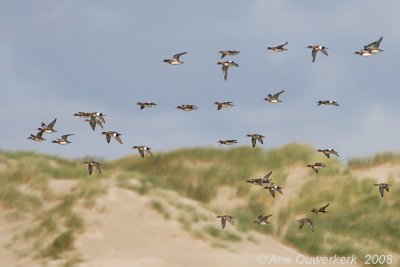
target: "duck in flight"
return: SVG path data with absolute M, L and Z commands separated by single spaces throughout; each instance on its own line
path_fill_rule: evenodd
M 39 131 L 36 135 L 31 134 L 27 139 L 34 140 L 32 141 L 40 142 L 46 140 L 46 139 L 42 137 L 43 133 L 43 131 Z
M 71 143 L 68 139 L 68 137 L 73 135 L 75 134 L 65 134 L 67 135 L 62 135 L 61 138 L 57 139 L 52 141 L 52 143 L 56 143 L 61 145 L 65 145 Z
M 307 224 L 308 225 L 310 230 L 312 231 L 310 232 L 314 232 L 314 228 L 312 220 L 309 218 L 304 218 L 296 221 L 300 222 L 299 223 L 299 229 L 302 229 L 305 224 Z
M 325 167 L 326 167 L 326 165 L 322 163 L 318 162 L 315 162 L 317 163 L 307 165 L 307 167 L 308 167 L 312 168 L 318 175 L 319 170 Z
M 157 105 L 156 103 L 150 102 L 137 102 L 137 105 L 139 105 L 141 110 L 145 109 L 146 108 L 150 108 Z
M 258 134 L 246 134 L 248 135 L 246 136 L 251 138 L 252 147 L 255 148 L 256 144 L 257 141 L 262 144 L 263 144 L 263 138 L 265 138 L 265 136 Z
M 219 51 L 219 52 L 221 55 L 221 59 L 222 59 L 226 56 L 232 56 L 237 55 L 241 52 L 240 51 L 232 50 L 227 50 L 223 51 Z
M 263 99 L 271 103 L 278 103 L 283 101 L 279 100 L 279 96 L 286 90 L 283 90 L 273 95 L 272 94 L 268 94 L 267 98 L 265 98 Z
M 389 187 L 392 185 L 385 183 L 377 183 L 379 184 L 375 184 L 373 185 L 380 187 L 378 188 L 381 195 L 381 197 L 383 197 L 385 189 L 388 193 L 389 191 Z
M 119 133 L 114 131 L 105 131 L 107 132 L 102 132 L 101 134 L 106 136 L 106 139 L 107 143 L 110 143 L 111 137 L 112 137 L 118 142 L 121 144 L 122 144 L 122 141 L 120 137 L 122 134 Z
M 223 229 L 225 228 L 226 222 L 227 221 L 233 225 L 234 225 L 234 221 L 235 217 L 228 215 L 220 215 L 216 217 L 221 219 L 221 224 Z
M 324 46 L 316 45 L 308 45 L 310 46 L 305 47 L 313 50 L 311 51 L 312 57 L 312 62 L 315 62 L 316 56 L 318 51 L 319 51 L 325 55 L 328 56 L 328 54 L 326 50 L 330 49 Z
M 227 80 L 228 70 L 228 68 L 233 66 L 238 67 L 239 67 L 239 65 L 233 61 L 230 60 L 230 61 L 217 62 L 218 65 L 222 65 L 222 69 L 224 76 L 224 80 Z
M 318 152 L 322 152 L 327 158 L 330 158 L 331 153 L 332 154 L 338 157 L 339 157 L 339 156 L 338 152 L 333 149 L 318 149 Z
M 188 104 L 184 105 L 177 106 L 177 109 L 180 109 L 184 111 L 193 111 L 198 109 L 196 106 L 192 105 L 186 105 Z
M 102 164 L 96 161 L 85 161 L 84 164 L 87 164 L 88 168 L 88 172 L 90 176 L 92 174 L 93 168 L 97 168 L 96 169 L 100 174 L 102 173 L 101 166 Z
M 187 52 L 184 52 L 176 54 L 170 59 L 165 59 L 162 61 L 170 64 L 173 65 L 179 65 L 185 63 L 180 60 L 180 58 L 181 56 L 187 54 Z
M 272 222 L 268 221 L 268 218 L 272 216 L 272 214 L 268 214 L 270 215 L 264 215 L 266 216 L 260 215 L 258 216 L 256 221 L 253 221 L 253 223 L 258 223 L 256 224 L 263 225 L 269 224 Z
M 339 106 L 338 102 L 331 100 L 321 100 L 317 102 L 317 106 L 324 105 L 330 105 Z
M 57 119 L 55 118 L 52 122 L 47 125 L 46 124 L 42 122 L 41 127 L 42 128 L 38 128 L 38 130 L 43 132 L 46 133 L 51 133 L 58 132 L 53 128 L 55 124 Z
M 286 43 L 273 47 L 267 47 L 268 50 L 271 50 L 275 52 L 282 52 L 287 50 L 289 50 L 283 47 L 285 46 L 289 43 L 288 42 L 284 42 Z
M 215 105 L 217 105 L 217 110 L 221 110 L 223 108 L 233 107 L 234 106 L 233 102 L 229 101 L 224 101 L 226 102 L 215 102 Z
M 137 149 L 141 157 L 144 158 L 145 154 L 146 153 L 152 157 L 153 157 L 153 156 L 151 152 L 151 148 L 147 146 L 136 146 L 136 145 L 131 148 L 136 149 Z
M 318 209 L 314 208 L 310 211 L 317 214 L 324 214 L 328 212 L 327 210 L 326 212 L 326 208 L 329 206 L 329 203 L 324 206 Z

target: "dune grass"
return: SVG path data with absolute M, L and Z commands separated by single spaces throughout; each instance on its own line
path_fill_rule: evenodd
M 292 200 L 289 205 L 280 211 L 279 218 L 279 224 L 288 228 L 280 235 L 289 243 L 312 255 L 323 255 L 332 256 L 336 254 L 347 256 L 354 254 L 361 257 L 367 254 L 385 254 L 393 252 L 400 253 L 400 246 L 398 242 L 398 236 L 400 236 L 400 214 L 392 211 L 400 209 L 400 189 L 396 187 L 382 199 L 372 180 L 358 180 L 350 175 L 344 176 L 338 176 L 324 177 L 324 179 L 314 179 L 307 182 L 302 189 L 298 198 Z M 315 232 L 311 233 L 306 226 L 300 231 L 296 220 L 304 217 L 309 217 L 314 221 Z M 310 211 L 312 207 L 320 207 L 330 202 L 327 215 L 313 215 Z
M 376 166 L 387 163 L 398 164 L 400 163 L 400 155 L 399 153 L 387 152 L 382 152 L 384 153 L 379 153 L 373 156 L 369 157 L 358 158 L 350 159 L 348 163 L 349 168 L 354 169 L 368 168 Z
M 64 266 L 72 266 L 80 261 L 79 255 L 71 253 L 74 249 L 73 244 L 76 236 L 84 231 L 84 217 L 75 210 L 80 206 L 88 208 L 93 207 L 96 198 L 105 192 L 105 187 L 100 185 L 100 181 L 88 178 L 87 171 L 81 161 L 64 159 L 28 152 L 8 152 L 0 151 L 0 206 L 9 219 L 29 221 L 28 227 L 23 229 L 15 235 L 12 242 L 8 244 L 8 248 L 19 248 L 19 255 L 32 257 L 43 260 L 50 259 L 60 259 L 67 255 Z M 70 191 L 56 195 L 49 186 L 50 179 L 65 179 L 76 180 L 77 186 Z
M 226 149 L 202 148 L 182 149 L 167 153 L 158 153 L 152 158 L 143 158 L 132 156 L 104 163 L 105 170 L 101 177 L 108 178 L 107 173 L 112 173 L 120 187 L 148 195 L 158 188 L 175 191 L 181 196 L 197 200 L 213 211 L 234 215 L 238 223 L 234 227 L 243 232 L 254 230 L 262 233 L 275 235 L 301 251 L 311 255 L 350 255 L 355 254 L 361 257 L 369 253 L 391 253 L 400 254 L 400 246 L 397 239 L 400 234 L 400 213 L 400 189 L 392 179 L 388 181 L 394 185 L 382 199 L 372 180 L 360 180 L 352 175 L 352 169 L 369 168 L 385 163 L 400 164 L 400 155 L 393 153 L 382 153 L 370 158 L 350 160 L 347 165 L 343 165 L 336 159 L 328 159 L 309 145 L 289 144 L 283 147 L 266 151 L 259 148 L 241 147 Z M 106 187 L 102 185 L 99 176 L 88 177 L 86 167 L 78 160 L 68 160 L 26 152 L 0 152 L 0 206 L 8 211 L 11 218 L 33 218 L 32 226 L 24 234 L 23 239 L 33 243 L 42 239 L 46 240 L 38 251 L 43 257 L 57 258 L 74 249 L 73 244 L 75 237 L 84 230 L 84 217 L 76 211 L 76 207 L 93 208 L 97 198 L 106 192 Z M 285 194 L 274 199 L 270 196 L 269 192 L 246 183 L 246 179 L 260 177 L 272 169 L 274 182 L 285 187 L 286 180 L 291 168 L 301 167 L 318 161 L 323 162 L 329 166 L 316 175 L 311 171 L 299 188 L 296 196 Z M 150 203 L 150 207 L 160 212 L 167 218 L 181 220 L 184 226 L 199 237 L 216 235 L 218 245 L 225 241 L 239 242 L 242 237 L 231 235 L 226 231 L 222 232 L 217 221 L 212 225 L 204 225 L 199 230 L 192 225 L 216 218 L 208 218 L 191 211 L 192 207 L 177 203 L 167 204 L 181 211 L 183 215 L 179 218 L 171 217 L 161 200 L 157 199 Z M 235 188 L 236 196 L 245 201 L 236 207 L 220 210 L 210 206 L 222 186 Z M 49 179 L 71 179 L 77 181 L 77 185 L 72 191 L 57 197 L 49 189 Z M 274 212 L 272 225 L 260 226 L 253 223 L 259 214 L 265 214 L 278 204 L 281 199 L 285 199 L 284 205 L 279 205 L 279 210 Z M 311 234 L 307 228 L 299 230 L 296 220 L 307 216 L 314 220 L 315 232 Z M 321 206 L 327 203 L 331 203 L 327 214 L 317 215 L 310 213 L 311 208 Z M 53 203 L 51 207 L 45 204 L 49 202 Z
M 257 173 L 266 173 L 270 170 L 277 172 L 281 171 L 283 166 L 300 164 L 304 165 L 312 161 L 315 149 L 308 146 L 294 144 L 290 144 L 281 148 L 268 151 L 263 150 L 259 148 L 239 147 L 226 150 L 207 148 L 182 149 L 168 153 L 161 153 L 152 158 L 140 158 L 136 156 L 128 157 L 109 163 L 115 168 L 133 172 L 140 173 L 141 179 L 149 182 L 158 187 L 174 190 L 184 196 L 206 203 L 216 197 L 217 190 L 221 186 L 233 186 L 239 189 L 239 194 L 244 195 L 249 194 L 249 188 L 244 182 L 245 180 L 253 177 Z M 284 183 L 284 178 L 280 180 Z

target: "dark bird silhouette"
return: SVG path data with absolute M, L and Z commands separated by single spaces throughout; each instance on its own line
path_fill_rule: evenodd
M 379 191 L 381 196 L 383 197 L 385 189 L 388 193 L 389 191 L 389 187 L 392 185 L 385 183 L 377 183 L 379 184 L 374 184 L 374 185 L 379 187 Z
M 234 221 L 235 217 L 228 215 L 222 215 L 217 216 L 217 218 L 221 218 L 221 224 L 223 229 L 225 228 L 226 222 L 227 221 L 233 225 L 234 225 Z
M 326 209 L 329 205 L 329 203 L 324 206 L 318 209 L 314 208 L 310 211 L 317 214 L 323 214 L 327 213 Z
M 187 52 L 183 52 L 181 53 L 175 54 L 172 59 L 165 59 L 162 61 L 170 64 L 173 65 L 179 65 L 185 63 L 181 61 L 180 62 L 180 57 L 183 55 L 187 54 Z
M 285 46 L 289 43 L 288 42 L 284 42 L 286 43 L 273 47 L 267 47 L 268 50 L 271 50 L 275 52 L 282 52 L 287 50 L 289 50 L 283 47 Z

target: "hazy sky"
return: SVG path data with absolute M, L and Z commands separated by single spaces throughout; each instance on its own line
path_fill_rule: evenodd
M 1 105 L 0 121 L 2 126 L 0 148 L 10 150 L 29 150 L 71 157 L 82 157 L 86 155 L 114 158 L 137 152 L 130 148 L 134 145 L 149 145 L 155 153 L 180 147 L 217 146 L 218 139 L 238 139 L 240 145 L 251 145 L 246 133 L 259 133 L 266 136 L 264 148 L 278 147 L 289 142 L 309 143 L 318 148 L 335 148 L 344 159 L 386 151 L 400 151 L 399 99 L 400 91 L 398 87 L 400 34 L 399 1 L 386 1 L 379 7 L 375 1 L 230 1 L 61 1 L 0 1 L 0 69 Z M 113 141 L 108 145 L 99 128 L 94 133 L 83 119 L 72 116 L 77 111 L 99 111 L 106 114 L 105 130 L 114 130 L 122 133 L 123 146 Z M 242 52 L 233 58 L 241 67 L 229 69 L 228 81 L 223 81 L 218 50 L 234 49 Z M 31 133 L 35 133 L 41 122 L 47 123 L 57 118 L 56 129 L 59 133 L 44 136 L 48 141 L 37 143 L 26 139 Z M 385 51 L 368 59 L 352 54 L 366 44 L 376 40 L 382 36 L 381 48 Z M 312 64 L 310 50 L 304 47 L 313 44 L 328 46 L 329 57 L 318 53 L 316 62 Z M 167 65 L 162 60 L 182 51 L 189 52 L 181 58 L 185 63 L 178 66 Z M 53 145 L 50 141 L 68 133 L 74 133 L 68 146 Z M 282 103 L 274 105 L 263 100 L 268 94 L 286 90 L 281 96 Z M 316 101 L 332 98 L 340 103 L 340 107 L 316 107 Z M 235 107 L 217 112 L 214 101 L 234 101 Z M 286 53 L 276 53 L 266 50 L 266 46 L 274 46 L 289 41 Z M 175 109 L 179 104 L 194 104 L 200 108 L 196 112 L 185 112 Z M 139 101 L 152 101 L 158 104 L 155 108 L 142 110 L 135 103 Z

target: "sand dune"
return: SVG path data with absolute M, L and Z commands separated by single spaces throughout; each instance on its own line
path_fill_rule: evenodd
M 85 224 L 85 231 L 76 238 L 74 245 L 75 250 L 83 260 L 75 266 L 84 267 L 157 267 L 176 266 L 195 267 L 214 266 L 218 267 L 253 266 L 276 266 L 274 260 L 286 258 L 285 266 L 297 266 L 305 264 L 296 263 L 296 258 L 303 259 L 300 252 L 281 243 L 275 238 L 255 232 L 245 233 L 239 232 L 235 227 L 228 224 L 225 230 L 219 231 L 228 231 L 242 237 L 240 242 L 231 242 L 222 239 L 217 245 L 209 238 L 197 239 L 189 232 L 183 229 L 182 223 L 173 216 L 169 219 L 164 217 L 161 213 L 150 207 L 151 202 L 155 199 L 166 202 L 164 206 L 172 213 L 176 212 L 168 201 L 186 205 L 206 218 L 206 223 L 214 225 L 220 229 L 220 224 L 214 212 L 209 210 L 196 201 L 180 197 L 174 192 L 163 190 L 162 193 L 152 192 L 143 196 L 134 191 L 120 188 L 110 181 L 103 181 L 108 188 L 107 193 L 97 199 L 96 208 L 88 209 L 78 207 L 80 213 L 84 216 Z M 0 266 L 8 267 L 12 266 L 29 267 L 45 266 L 49 267 L 64 266 L 62 260 L 46 260 L 46 264 L 28 257 L 18 257 L 12 249 L 2 249 L 0 253 L 1 260 Z M 29 225 L 29 221 L 23 220 L 18 224 L 12 221 L 0 225 L 0 243 L 2 248 L 11 241 L 15 233 Z M 50 183 L 52 188 L 59 193 L 65 193 L 73 189 L 74 183 L 67 180 L 55 180 Z M 345 264 L 329 264 L 323 266 L 350 266 Z M 3 218 L 2 222 L 7 222 L 7 218 Z M 251 242 L 247 236 L 252 236 Z
M 215 248 L 205 241 L 196 239 L 186 232 L 178 222 L 164 219 L 158 212 L 148 207 L 149 197 L 139 195 L 134 192 L 118 188 L 111 187 L 107 195 L 101 201 L 100 205 L 104 205 L 105 212 L 88 214 L 88 230 L 76 241 L 76 246 L 86 260 L 78 266 L 85 267 L 109 267 L 113 266 L 130 267 L 137 266 L 146 267 L 179 266 L 193 267 L 198 266 L 216 266 L 220 267 L 229 266 L 259 266 L 268 263 L 264 262 L 268 257 L 269 261 L 273 256 L 286 256 L 294 260 L 300 253 L 291 248 L 283 245 L 273 238 L 256 233 L 251 233 L 257 240 L 257 244 L 246 240 L 227 245 L 227 248 Z M 225 231 L 233 231 L 229 224 Z M 286 266 L 294 266 L 297 264 L 286 264 Z M 217 219 L 215 223 L 219 226 Z M 214 215 L 210 220 L 215 219 Z

